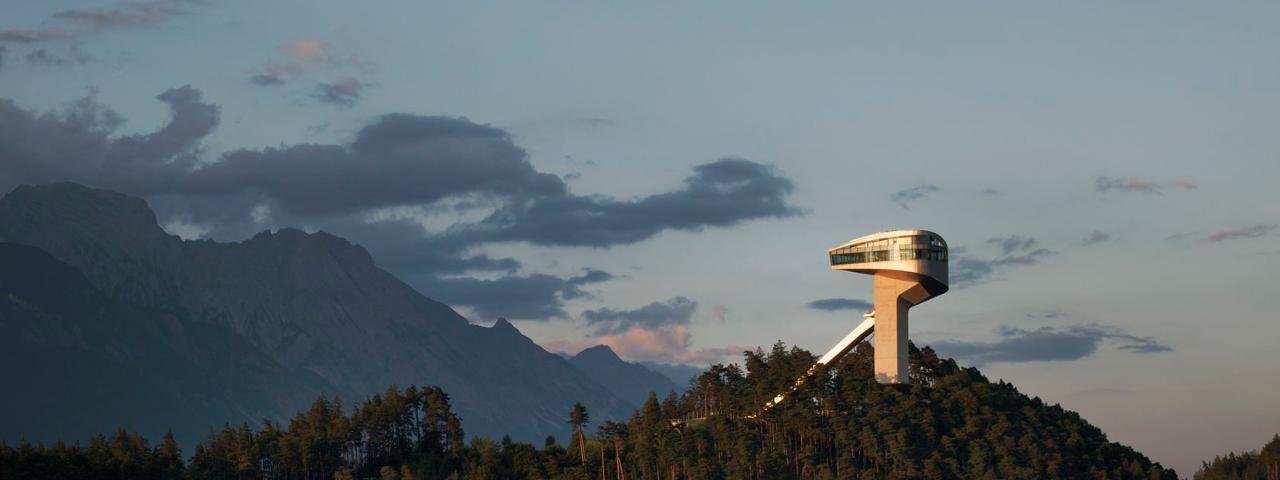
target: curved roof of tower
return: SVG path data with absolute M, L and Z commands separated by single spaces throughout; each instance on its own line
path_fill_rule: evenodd
M 870 241 L 916 235 L 930 235 L 935 237 L 942 242 L 945 247 L 946 240 L 940 235 L 932 231 L 920 229 L 898 229 L 896 230 L 885 230 L 855 238 L 835 247 L 830 248 L 829 251 L 833 251 L 842 248 Z

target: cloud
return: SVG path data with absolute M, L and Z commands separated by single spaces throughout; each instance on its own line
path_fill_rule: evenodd
M 605 271 L 587 268 L 583 270 L 583 274 L 566 279 L 565 288 L 561 290 L 561 295 L 566 299 L 589 298 L 594 298 L 594 294 L 585 291 L 579 288 L 585 285 L 604 282 L 613 279 L 613 275 Z
M 326 56 L 325 49 L 323 45 L 320 41 L 312 39 L 299 39 L 281 48 L 280 50 L 297 62 L 310 62 L 318 60 Z
M 195 2 L 165 0 L 128 3 L 109 8 L 93 9 L 70 9 L 57 11 L 39 27 L 34 29 L 12 29 L 0 30 L 0 42 L 30 44 L 54 40 L 73 39 L 89 34 L 121 29 L 148 27 L 158 25 L 173 17 L 188 13 L 182 6 Z
M 1267 224 L 1259 224 L 1251 226 L 1220 231 L 1211 234 L 1203 240 L 1207 243 L 1216 243 L 1231 240 L 1255 238 L 1261 237 L 1267 235 L 1277 228 L 1277 225 Z
M 804 212 L 787 200 L 795 186 L 772 166 L 738 158 L 725 158 L 693 166 L 690 175 L 670 190 L 630 199 L 575 195 L 559 176 L 538 171 L 507 131 L 461 118 L 396 113 L 376 117 L 345 144 L 312 143 L 253 149 L 235 149 L 213 156 L 201 144 L 219 123 L 220 107 L 204 101 L 199 91 L 184 85 L 155 97 L 169 106 L 170 120 L 151 133 L 116 135 L 124 119 L 89 95 L 58 111 L 40 113 L 23 109 L 7 99 L 0 99 L 0 189 L 20 184 L 71 181 L 148 197 L 160 218 L 186 218 L 191 224 L 211 227 L 208 238 L 236 240 L 270 227 L 303 225 L 336 233 L 367 248 L 382 266 L 419 288 L 484 315 L 526 319 L 564 317 L 563 300 L 591 296 L 581 288 L 603 277 L 589 272 L 574 278 L 522 273 L 520 261 L 477 251 L 487 245 L 508 243 L 605 248 L 639 242 L 669 230 L 695 232 L 708 228 L 727 228 L 749 220 L 798 216 Z M 497 279 L 461 277 L 474 271 L 507 275 Z M 465 296 L 464 288 L 485 292 L 485 296 Z M 510 297 L 504 288 L 519 289 L 521 296 Z
M 266 61 L 255 68 L 250 79 L 251 83 L 262 86 L 271 86 L 285 83 L 289 78 L 301 76 L 317 68 L 335 71 L 369 73 L 374 70 L 374 64 L 358 55 L 352 54 L 343 56 L 335 53 L 331 45 L 316 39 L 300 38 L 278 48 L 278 52 L 284 57 Z M 315 95 L 335 99 L 330 102 L 347 106 L 359 98 L 359 90 L 368 85 L 351 78 L 334 82 L 322 83 Z
M 1172 184 L 1174 187 L 1186 190 L 1191 190 L 1198 189 L 1198 184 L 1195 183 L 1189 180 L 1176 180 Z
M 118 114 L 96 102 L 94 91 L 60 111 L 41 114 L 20 108 L 9 99 L 0 99 L 0 153 L 7 161 L 0 163 L 0 187 L 8 189 L 14 182 L 39 183 L 70 180 L 135 193 L 149 193 L 172 188 L 164 185 L 181 180 L 196 163 L 200 142 L 219 124 L 219 107 L 203 102 L 199 91 L 187 85 L 162 92 L 156 99 L 169 105 L 170 121 L 153 133 L 110 137 L 124 120 Z
M 1108 241 L 1111 237 L 1111 235 L 1098 230 L 1093 230 L 1091 234 L 1077 243 L 1077 245 L 1084 246 L 1089 246 Z
M 1100 192 L 1119 191 L 1139 192 L 1144 193 L 1158 195 L 1162 194 L 1159 185 L 1155 182 L 1133 178 L 1118 178 L 1103 176 L 1098 176 L 1095 180 L 1095 189 Z
M 336 105 L 343 107 L 352 107 L 362 98 L 362 94 L 369 84 L 360 81 L 354 78 L 346 78 L 330 83 L 319 83 L 312 97 L 324 103 Z
M 634 327 L 649 331 L 658 330 L 664 327 L 689 324 L 697 306 L 697 302 L 686 297 L 678 296 L 664 302 L 654 301 L 647 305 L 631 310 L 617 310 L 606 308 L 583 311 L 582 316 L 588 326 L 595 326 L 591 336 L 613 335 L 629 331 Z
M 892 193 L 889 199 L 905 209 L 909 209 L 909 203 L 925 198 L 930 194 L 940 191 L 940 188 L 935 185 L 929 184 L 925 184 L 912 187 L 907 189 Z
M 264 73 L 260 73 L 251 76 L 249 82 L 255 85 L 264 86 L 269 86 L 280 85 L 284 83 L 284 79 L 280 76 L 276 74 Z
M 692 339 L 688 326 L 679 325 L 659 330 L 633 326 L 624 331 L 592 338 L 581 341 L 568 341 L 560 339 L 552 339 L 541 342 L 541 346 L 550 351 L 567 352 L 577 352 L 596 345 L 607 345 L 622 358 L 634 361 L 649 362 L 660 362 L 669 364 L 706 365 L 741 355 L 745 351 L 753 350 L 754 347 L 735 345 L 697 349 L 691 348 Z
M 71 65 L 86 64 L 89 60 L 88 55 L 74 45 L 69 48 L 66 56 L 59 55 L 45 48 L 37 48 L 26 53 L 22 58 L 30 65 L 43 66 L 59 67 Z
M 1114 344 L 1120 350 L 1142 354 L 1172 351 L 1172 348 L 1159 342 L 1152 337 L 1135 336 L 1118 327 L 1091 323 L 1059 327 L 1043 327 L 1033 330 L 1004 326 L 995 330 L 1000 339 L 987 342 L 977 342 L 944 340 L 932 343 L 933 348 L 943 355 L 964 359 L 976 365 L 991 363 L 1011 363 L 1037 361 L 1070 361 L 1079 359 L 1096 353 L 1100 345 L 1105 343 Z
M 194 240 L 204 238 L 212 230 L 209 226 L 191 223 L 189 218 L 183 217 L 178 217 L 169 220 L 161 226 L 163 230 L 170 234 L 175 235 L 185 240 Z
M 567 189 L 557 177 L 556 188 L 538 189 L 548 194 L 511 202 L 479 223 L 456 230 L 458 236 L 486 242 L 521 241 L 539 245 L 604 247 L 639 242 L 666 230 L 699 231 L 708 227 L 729 227 L 750 219 L 783 218 L 801 215 L 803 211 L 785 201 L 794 188 L 793 184 L 770 166 L 738 158 L 727 158 L 695 166 L 693 174 L 685 179 L 681 188 L 631 201 L 623 201 L 601 196 L 586 197 L 560 193 Z
M 621 356 L 630 360 L 651 361 L 704 365 L 720 361 L 726 358 L 740 355 L 751 348 L 744 346 L 732 346 L 696 349 L 691 348 L 692 340 L 688 325 L 677 325 L 664 329 L 648 329 L 638 326 L 631 326 L 625 330 L 593 338 L 591 342 L 607 345 Z
M 711 316 L 722 324 L 726 323 L 729 310 L 725 305 L 720 304 L 716 304 L 711 307 L 710 312 Z
M 31 51 L 24 55 L 24 59 L 27 63 L 35 65 L 56 66 L 61 66 L 67 64 L 67 60 L 53 54 L 48 50 L 44 48 L 40 48 L 35 50 Z
M 37 30 L 13 29 L 0 30 L 0 42 L 27 44 L 56 39 L 66 38 L 71 35 L 59 29 L 50 29 Z
M 985 243 L 998 249 L 1000 254 L 993 257 L 979 257 L 969 253 L 962 247 L 952 248 L 949 277 L 952 287 L 963 288 L 982 283 L 989 280 L 1004 268 L 1037 264 L 1042 257 L 1054 255 L 1058 252 L 1044 248 L 1038 248 L 1039 242 L 1033 237 L 1014 234 L 1004 237 L 989 238 Z
M 73 9 L 56 12 L 51 18 L 86 27 L 95 31 L 130 27 L 151 26 L 162 22 L 173 16 L 184 14 L 185 10 L 179 9 L 174 2 L 160 1 L 126 4 L 115 8 L 105 9 Z
M 557 176 L 537 172 L 529 162 L 524 150 L 515 145 L 505 131 L 471 122 L 463 118 L 389 114 L 378 118 L 360 130 L 350 145 L 306 144 L 257 150 L 235 150 L 224 154 L 220 160 L 192 173 L 183 188 L 189 193 L 210 194 L 257 193 L 270 198 L 289 211 L 306 215 L 345 213 L 395 206 L 432 204 L 453 196 L 475 195 L 511 198 L 563 195 L 566 187 Z M 306 170 L 307 176 L 295 175 Z
M 1056 252 L 1051 250 L 1041 248 L 1024 253 L 1025 254 L 1009 255 L 993 259 L 988 262 L 993 266 L 1014 265 L 1032 265 L 1038 263 L 1039 257 L 1056 254 Z
M 455 306 L 459 305 L 469 307 L 484 319 L 494 319 L 500 317 L 522 320 L 546 320 L 554 318 L 569 318 L 563 307 L 563 300 L 584 296 L 581 286 L 610 280 L 613 276 L 600 270 L 589 270 L 583 275 L 567 279 L 545 274 L 536 274 L 524 276 L 507 276 L 489 280 L 466 277 L 451 278 L 429 277 L 416 283 L 425 295 Z
M 620 356 L 627 359 L 681 363 L 704 364 L 721 361 L 726 357 L 739 355 L 749 347 L 731 346 L 715 348 L 693 349 L 690 325 L 698 303 L 686 297 L 678 296 L 665 301 L 655 301 L 632 310 L 620 310 L 605 308 L 584 311 L 581 316 L 589 327 L 595 327 L 588 334 L 588 338 L 579 342 L 553 340 L 543 343 L 545 348 L 561 351 L 577 351 L 595 345 L 607 345 Z
M 826 299 L 815 300 L 805 304 L 808 308 L 817 310 L 828 311 L 855 310 L 869 310 L 875 308 L 872 304 L 866 301 L 858 299 L 840 298 L 828 298 Z
M 3 70 L 5 58 L 8 52 L 8 48 L 6 46 L 0 45 L 0 71 Z
M 1015 235 L 1004 237 L 1000 237 L 988 239 L 987 242 L 990 245 L 995 245 L 999 247 L 1004 255 L 1008 255 L 1014 252 L 1028 250 L 1035 246 L 1037 242 L 1035 238 L 1027 236 Z

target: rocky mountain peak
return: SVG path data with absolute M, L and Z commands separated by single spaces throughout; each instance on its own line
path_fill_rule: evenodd
M 624 362 L 608 345 L 597 345 L 585 349 L 579 352 L 575 357 L 584 361 L 599 362 Z

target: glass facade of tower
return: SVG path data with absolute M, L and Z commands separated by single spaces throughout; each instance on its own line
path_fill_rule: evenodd
M 830 251 L 830 261 L 833 266 L 899 260 L 912 260 L 947 261 L 947 246 L 938 236 L 926 235 L 907 235 L 863 242 Z

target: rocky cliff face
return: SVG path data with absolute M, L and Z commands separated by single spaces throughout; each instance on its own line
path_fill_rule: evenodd
M 213 421 L 256 421 L 298 410 L 318 392 L 359 400 L 394 384 L 436 384 L 450 393 L 469 433 L 535 439 L 567 430 L 564 418 L 574 401 L 583 401 L 597 418 L 621 418 L 630 414 L 630 406 L 559 357 L 543 350 L 503 320 L 490 329 L 473 325 L 445 305 L 425 297 L 377 266 L 363 248 L 324 232 L 310 234 L 290 229 L 263 233 L 242 242 L 185 241 L 165 233 L 144 201 L 117 193 L 67 183 L 19 188 L 0 199 L 0 241 L 35 246 L 82 274 L 85 281 L 102 299 L 148 312 L 131 318 L 142 325 L 165 324 L 171 326 L 128 346 L 125 351 L 156 343 L 198 371 L 211 370 L 227 376 L 219 388 L 199 392 L 208 404 L 223 402 L 231 412 L 214 415 Z M 41 337 L 27 353 L 42 358 L 49 338 Z M 96 321 L 94 316 L 70 315 L 61 321 L 70 325 Z M 140 327 L 104 332 L 104 343 Z M 262 405 L 254 411 L 234 411 L 239 403 Z M 251 369 L 255 375 L 234 375 Z

